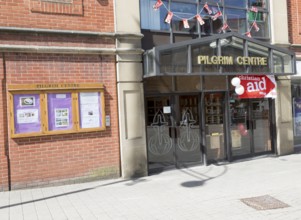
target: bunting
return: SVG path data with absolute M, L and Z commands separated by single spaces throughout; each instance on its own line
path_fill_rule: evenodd
M 158 10 L 161 6 L 165 7 L 168 12 L 165 18 L 165 22 L 169 24 L 171 23 L 173 17 L 177 17 L 178 18 L 182 21 L 184 28 L 190 28 L 188 20 L 196 19 L 201 26 L 205 24 L 205 22 L 202 17 L 201 14 L 204 10 L 210 17 L 213 21 L 217 20 L 221 16 L 223 20 L 223 24 L 220 30 L 220 33 L 224 32 L 227 30 L 231 30 L 231 29 L 227 22 L 224 18 L 221 10 L 220 9 L 219 5 L 217 2 L 218 11 L 214 12 L 206 2 L 200 12 L 198 13 L 194 16 L 189 18 L 185 18 L 180 16 L 175 12 L 170 11 L 167 6 L 166 6 L 162 0 L 157 0 L 157 1 L 153 6 L 153 10 Z M 248 10 L 255 13 L 255 18 L 252 24 L 249 29 L 244 35 L 248 37 L 252 37 L 251 34 L 252 29 L 253 29 L 257 32 L 260 30 L 256 22 L 258 12 L 258 8 L 253 6 Z

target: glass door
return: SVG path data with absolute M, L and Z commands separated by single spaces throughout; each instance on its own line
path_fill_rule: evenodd
M 164 96 L 160 97 L 150 97 L 146 99 L 146 110 L 147 108 L 146 117 L 146 121 L 147 129 L 146 127 L 147 137 L 148 163 L 149 171 L 150 173 L 155 172 L 160 172 L 163 168 L 175 165 L 175 149 L 173 141 L 172 123 L 171 116 L 171 111 L 167 112 L 168 111 L 167 107 L 171 105 L 171 98 L 168 96 Z
M 176 147 L 176 152 L 177 166 L 179 167 L 202 162 L 201 141 L 200 135 L 199 104 L 199 95 L 182 95 L 178 97 L 179 104 L 178 107 L 178 114 L 176 118 L 176 133 L 175 137 Z
M 249 156 L 258 155 L 263 153 L 272 152 L 271 135 L 271 127 L 270 108 L 269 99 L 231 99 L 230 102 L 231 126 L 231 130 L 232 154 L 233 158 L 245 157 Z
M 224 133 L 224 93 L 218 92 L 213 93 L 205 93 L 204 98 L 205 125 L 206 145 L 206 154 L 208 163 L 223 160 L 225 160 L 227 155 L 226 152 L 224 141 L 225 138 Z
M 183 167 L 197 163 L 202 163 L 202 154 L 200 146 L 201 137 L 200 139 L 199 102 L 199 95 L 182 95 L 178 96 L 173 96 L 151 97 L 146 98 L 147 110 L 147 140 L 149 173 L 157 172 L 168 167 Z

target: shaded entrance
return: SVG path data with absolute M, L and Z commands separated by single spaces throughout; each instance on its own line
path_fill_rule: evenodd
M 272 99 L 231 99 L 230 101 L 231 123 L 230 127 L 231 131 L 231 150 L 233 159 L 237 158 L 253 156 L 264 154 L 268 153 L 273 151 L 272 138 L 272 113 L 270 109 L 272 109 Z
M 167 167 L 183 167 L 195 164 L 199 164 L 202 163 L 202 156 L 200 144 L 200 136 L 199 99 L 199 95 L 174 95 L 172 96 L 147 97 L 146 101 L 147 105 L 147 128 L 148 152 L 149 172 L 155 172 L 161 170 Z

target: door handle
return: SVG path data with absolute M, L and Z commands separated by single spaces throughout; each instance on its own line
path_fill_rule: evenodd
M 172 139 L 173 137 L 176 138 L 178 137 L 178 133 L 179 131 L 178 127 L 169 127 L 169 135 Z

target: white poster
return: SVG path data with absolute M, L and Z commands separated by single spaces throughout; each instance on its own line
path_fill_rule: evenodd
M 18 110 L 17 111 L 17 123 L 20 124 L 34 123 L 38 123 L 39 121 L 39 113 L 38 109 L 20 109 Z
M 55 127 L 68 127 L 69 125 L 69 109 L 67 108 L 56 108 L 54 109 L 55 113 Z
M 80 93 L 80 99 L 81 105 L 84 104 L 88 104 L 92 103 L 96 104 L 94 103 L 99 103 L 99 96 L 98 92 L 87 92 L 83 93 Z
M 92 92 L 90 93 L 80 93 L 80 102 L 81 122 L 81 127 L 84 128 L 91 128 L 100 127 L 100 113 L 99 96 L 98 92 Z

